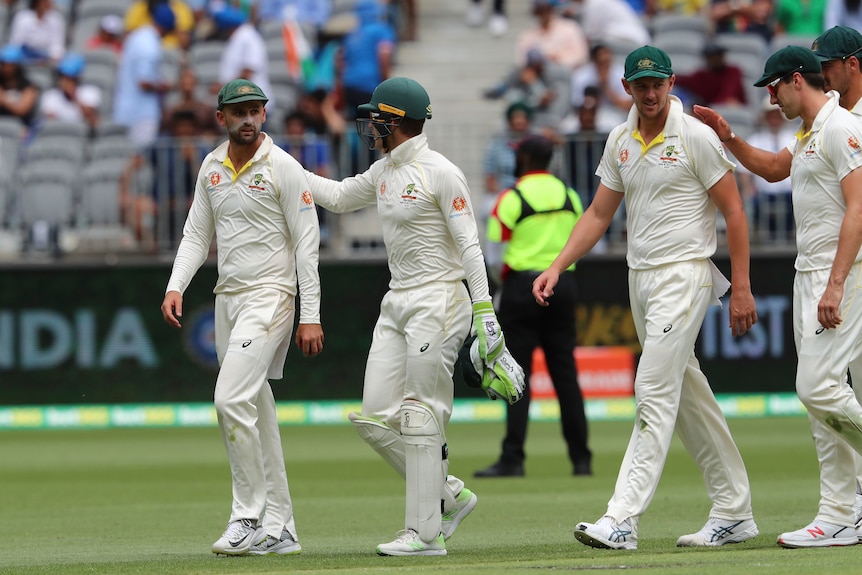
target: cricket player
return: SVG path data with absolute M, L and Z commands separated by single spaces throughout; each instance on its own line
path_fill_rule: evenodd
M 693 351 L 707 308 L 722 296 L 730 284 L 709 259 L 716 249 L 716 207 L 726 219 L 732 276 L 729 316 L 732 335 L 744 335 L 758 319 L 749 281 L 749 251 L 747 221 L 732 171 L 735 165 L 728 161 L 715 134 L 697 120 L 683 113 L 682 103 L 670 94 L 675 80 L 668 54 L 648 45 L 631 52 L 626 59 L 623 86 L 635 101 L 626 123 L 611 131 L 597 173 L 601 180 L 593 202 L 575 226 L 565 247 L 547 270 L 534 281 L 532 293 L 539 305 L 553 305 L 553 292 L 562 273 L 591 249 L 604 233 L 624 197 L 627 208 L 629 291 L 632 313 L 642 351 L 635 378 L 636 421 L 606 513 L 595 523 L 578 522 L 574 536 L 585 545 L 614 549 L 637 549 L 638 519 L 645 512 L 655 492 L 675 430 L 701 470 L 712 505 L 707 522 L 698 532 L 679 537 L 677 546 L 717 546 L 745 541 L 759 534 L 752 513 L 749 481 L 745 466 L 714 395 Z
M 298 284 L 301 306 L 295 343 L 307 357 L 322 351 L 323 335 L 319 315 L 320 289 L 318 270 L 319 231 L 316 211 L 301 164 L 277 146 L 267 134 L 261 132 L 267 98 L 258 86 L 248 80 L 237 79 L 224 84 L 217 96 L 217 121 L 227 132 L 228 140 L 205 157 L 197 177 L 194 196 L 161 309 L 167 324 L 180 328 L 184 292 L 198 269 L 206 260 L 214 234 L 217 241 L 219 277 L 215 289 L 215 340 L 220 367 L 215 386 L 214 399 L 220 428 L 229 459 L 232 478 L 233 503 L 226 531 L 212 546 L 213 553 L 231 555 L 295 554 L 301 551 L 285 469 L 274 398 L 268 379 L 281 379 L 296 312 L 294 303 Z
M 445 541 L 477 504 L 477 497 L 459 478 L 448 474 L 448 451 L 445 432 L 453 407 L 453 369 L 460 349 L 472 326 L 476 333 L 479 356 L 485 365 L 483 386 L 491 396 L 516 401 L 524 391 L 523 372 L 509 354 L 493 308 L 468 187 L 462 171 L 440 154 L 430 149 L 422 128 L 432 114 L 429 96 L 420 84 L 409 78 L 395 77 L 378 84 L 369 103 L 360 105 L 357 132 L 370 147 L 384 154 L 363 173 L 338 182 L 307 173 L 316 203 L 339 214 L 376 204 L 382 226 L 391 277 L 390 290 L 383 299 L 366 366 L 361 414 L 348 416 L 362 438 L 406 480 L 405 526 L 392 542 L 381 544 L 375 549 L 379 555 L 413 556 L 446 555 Z
M 825 82 L 824 91 L 828 92 L 834 90 L 839 93 L 839 105 L 850 112 L 862 123 L 862 65 L 860 61 L 862 49 L 862 35 L 854 29 L 843 26 L 835 26 L 819 36 L 813 44 L 812 49 L 821 61 L 822 72 Z M 853 509 L 857 537 L 862 541 L 862 457 L 854 453 L 856 472 L 856 494 Z M 853 389 L 858 401 L 862 404 L 862 356 L 850 363 L 849 371 L 853 382 Z M 833 463 L 833 467 L 839 464 Z
M 847 369 L 862 353 L 862 173 L 862 127 L 851 113 L 840 106 L 838 92 L 826 92 L 819 58 L 809 49 L 790 45 L 774 53 L 765 64 L 764 73 L 754 85 L 767 88 L 772 102 L 778 104 L 788 119 L 801 118 L 802 124 L 795 141 L 777 153 L 756 149 L 734 134 L 727 122 L 712 109 L 695 106 L 695 113 L 716 132 L 736 157 L 751 171 L 773 182 L 791 176 L 793 209 L 796 222 L 797 261 L 793 292 L 794 337 L 798 356 L 796 390 L 808 413 L 820 468 L 820 506 L 814 521 L 802 529 L 781 534 L 777 544 L 789 548 L 855 545 L 858 541 L 853 510 L 856 478 L 853 452 L 862 453 L 862 407 L 846 382 Z

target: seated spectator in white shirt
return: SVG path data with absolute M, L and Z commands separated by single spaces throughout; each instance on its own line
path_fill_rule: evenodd
M 9 33 L 9 44 L 21 46 L 24 52 L 25 64 L 57 63 L 64 56 L 66 39 L 66 24 L 64 16 L 58 11 L 53 8 L 52 0 L 30 0 L 29 8 L 20 10 L 15 14 L 12 20 Z
M 79 79 L 85 65 L 85 60 L 81 55 L 74 53 L 69 53 L 59 63 L 56 70 L 57 77 L 56 86 L 45 91 L 40 99 L 40 114 L 43 119 L 52 119 L 67 122 L 86 122 L 91 128 L 95 128 L 99 121 L 99 109 L 102 99 L 101 91 L 97 86 L 89 85 L 79 85 Z

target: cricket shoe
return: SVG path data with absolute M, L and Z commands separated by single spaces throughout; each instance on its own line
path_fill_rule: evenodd
M 757 536 L 759 531 L 753 519 L 731 520 L 714 517 L 709 517 L 705 525 L 696 533 L 681 536 L 677 541 L 677 547 L 715 547 L 731 543 L 739 543 Z
M 229 523 L 226 529 L 222 535 L 212 546 L 212 553 L 230 555 L 246 555 L 252 547 L 265 539 L 266 535 L 263 529 L 259 527 L 256 520 L 248 519 L 239 519 Z
M 472 491 L 464 487 L 457 496 L 454 507 L 450 511 L 443 513 L 441 529 L 444 540 L 448 540 L 454 534 L 455 530 L 463 519 L 472 512 L 476 505 L 478 498 Z
M 812 523 L 802 529 L 781 534 L 777 541 L 778 545 L 788 548 L 826 547 L 856 545 L 859 541 L 854 527 L 838 525 L 815 519 Z
M 599 519 L 595 524 L 587 523 L 578 523 L 574 532 L 575 538 L 580 542 L 591 547 L 607 549 L 620 549 L 633 550 L 637 549 L 637 529 L 636 522 L 629 518 L 620 523 L 611 517 L 606 515 Z
M 270 554 L 285 555 L 295 555 L 301 553 L 301 546 L 286 528 L 284 527 L 280 538 L 268 535 L 260 542 L 252 546 L 247 553 L 250 555 L 266 555 Z
M 853 510 L 855 523 L 855 528 L 858 539 L 862 542 L 862 494 L 857 493 L 855 497 L 855 502 L 853 506 Z
M 443 556 L 447 554 L 443 535 L 442 533 L 431 542 L 426 542 L 421 540 L 417 532 L 413 529 L 406 529 L 398 532 L 394 541 L 387 543 L 378 545 L 376 549 L 377 554 L 383 556 Z

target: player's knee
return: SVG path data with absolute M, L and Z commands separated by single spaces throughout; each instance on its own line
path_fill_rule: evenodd
M 361 438 L 368 443 L 374 445 L 381 443 L 392 436 L 398 433 L 383 421 L 378 419 L 362 416 L 352 411 L 348 416 L 348 418 Z
M 422 437 L 441 436 L 441 431 L 436 416 L 431 408 L 424 403 L 414 400 L 405 400 L 401 407 L 401 432 L 404 437 Z

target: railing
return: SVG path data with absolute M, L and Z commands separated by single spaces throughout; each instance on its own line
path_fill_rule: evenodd
M 128 165 L 118 166 L 118 171 L 123 173 L 118 189 L 123 241 L 89 243 L 83 240 L 89 232 L 85 217 L 71 217 L 68 224 L 58 230 L 59 252 L 67 251 L 65 255 L 101 255 L 105 253 L 170 257 L 176 250 L 194 190 L 194 183 L 201 160 L 218 141 L 163 139 L 146 152 L 131 159 Z M 334 259 L 379 258 L 385 257 L 376 210 L 366 209 L 359 212 L 341 215 L 321 212 L 322 240 L 321 257 Z M 310 169 L 332 178 L 340 179 L 363 170 L 375 159 L 374 154 L 365 148 L 351 130 L 348 135 L 335 139 L 308 136 L 300 142 L 275 135 L 275 141 L 302 159 Z M 604 147 L 604 136 L 578 134 L 567 138 L 558 149 L 552 170 L 579 192 L 586 207 L 590 204 L 598 182 L 595 171 Z M 792 221 L 783 204 L 772 205 L 759 198 L 759 209 L 755 211 L 753 201 L 747 202 L 753 251 L 791 251 L 795 249 Z M 463 169 L 468 178 L 477 208 L 483 205 L 478 196 L 482 193 L 481 150 L 474 143 L 483 136 L 465 129 L 469 134 L 448 134 L 445 139 L 440 132 L 429 136 L 429 141 L 444 144 L 444 154 Z M 623 254 L 626 245 L 625 208 L 623 204 L 596 250 Z M 14 245 L 8 238 L 20 237 L 19 246 L 25 246 L 35 230 L 16 227 L 13 206 L 12 213 L 2 221 L 6 244 L 0 236 L 0 247 Z M 724 250 L 723 223 L 719 217 L 719 250 Z M 15 256 L 13 248 L 4 255 Z

